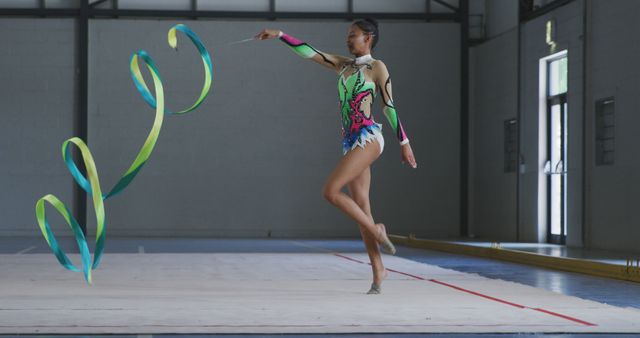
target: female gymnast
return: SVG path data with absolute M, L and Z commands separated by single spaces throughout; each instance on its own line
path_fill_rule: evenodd
M 373 282 L 367 294 L 380 294 L 381 284 L 387 273 L 382 262 L 379 245 L 385 253 L 395 254 L 396 249 L 387 236 L 384 224 L 375 223 L 371 211 L 369 196 L 371 176 L 370 165 L 382 154 L 384 141 L 381 131 L 382 125 L 374 121 L 371 107 L 377 90 L 382 96 L 383 112 L 389 121 L 401 145 L 402 162 L 416 169 L 417 165 L 412 150 L 393 103 L 390 77 L 385 64 L 371 56 L 371 51 L 377 43 L 379 35 L 377 21 L 370 19 L 356 21 L 350 26 L 346 40 L 348 49 L 354 58 L 324 53 L 301 41 L 286 34 L 279 30 L 265 29 L 254 37 L 260 40 L 278 38 L 300 56 L 314 61 L 334 71 L 339 74 L 338 87 L 343 139 L 343 157 L 327 180 L 323 189 L 323 196 L 331 203 L 357 222 L 371 262 L 373 273 Z M 341 191 L 347 185 L 350 196 Z

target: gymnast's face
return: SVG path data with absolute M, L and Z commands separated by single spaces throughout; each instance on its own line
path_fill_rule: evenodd
M 351 25 L 347 35 L 347 46 L 350 53 L 356 56 L 360 56 L 365 55 L 370 53 L 370 47 L 372 42 L 372 38 L 371 34 L 365 32 L 356 25 Z

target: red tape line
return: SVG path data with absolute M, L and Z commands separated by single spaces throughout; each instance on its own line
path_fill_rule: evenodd
M 464 292 L 481 297 L 518 308 L 525 309 L 529 309 L 544 313 L 561 318 L 581 324 L 587 326 L 597 326 L 597 324 L 588 322 L 572 317 L 551 311 L 539 308 L 533 308 L 504 300 L 477 292 L 460 287 L 433 279 L 428 279 L 415 275 L 392 269 L 387 268 L 386 270 L 416 279 L 431 282 L 458 290 Z M 370 264 L 338 253 L 334 253 L 335 256 L 354 262 L 362 264 Z

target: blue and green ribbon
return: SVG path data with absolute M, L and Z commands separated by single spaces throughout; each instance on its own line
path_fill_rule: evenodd
M 205 75 L 205 81 L 199 97 L 191 107 L 174 113 L 165 108 L 164 93 L 162 82 L 159 72 L 153 60 L 146 51 L 140 50 L 132 55 L 130 61 L 130 71 L 133 82 L 145 101 L 156 110 L 154 123 L 142 147 L 130 167 L 108 193 L 103 194 L 100 185 L 97 171 L 93 157 L 85 142 L 77 137 L 70 138 L 62 144 L 62 155 L 67 167 L 78 185 L 84 190 L 91 195 L 97 221 L 96 244 L 92 264 L 90 253 L 86 239 L 77 221 L 66 206 L 55 195 L 47 194 L 36 202 L 36 217 L 40 228 L 45 239 L 62 266 L 71 271 L 80 271 L 71 261 L 60 247 L 50 227 L 45 210 L 45 202 L 51 204 L 63 217 L 73 232 L 80 252 L 85 280 L 90 284 L 92 283 L 91 271 L 98 267 L 104 250 L 105 238 L 105 216 L 104 201 L 109 198 L 118 194 L 127 187 L 140 171 L 150 156 L 157 141 L 163 120 L 164 114 L 180 115 L 190 112 L 197 108 L 206 98 L 210 90 L 212 82 L 212 63 L 210 55 L 197 35 L 185 25 L 179 24 L 170 29 L 168 33 L 168 43 L 173 49 L 177 48 L 177 31 L 184 33 L 193 43 L 197 48 L 202 59 Z M 153 79 L 155 98 L 150 92 L 140 71 L 139 58 L 145 64 Z M 72 158 L 70 150 L 71 145 L 75 145 L 80 151 L 86 171 L 86 178 L 80 171 Z

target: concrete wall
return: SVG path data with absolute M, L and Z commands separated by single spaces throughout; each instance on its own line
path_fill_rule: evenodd
M 522 77 L 520 85 L 522 119 L 521 124 L 522 153 L 525 160 L 525 170 L 520 176 L 520 232 L 522 241 L 546 242 L 544 212 L 538 206 L 541 182 L 545 179 L 541 169 L 545 159 L 539 157 L 538 139 L 539 135 L 538 89 L 539 59 L 550 54 L 549 47 L 545 42 L 545 22 L 552 17 L 556 19 L 558 51 L 567 49 L 569 59 L 569 105 L 568 245 L 590 248 L 638 252 L 640 248 L 636 241 L 640 235 L 639 220 L 634 208 L 640 198 L 639 151 L 636 145 L 636 127 L 640 122 L 634 110 L 640 103 L 637 92 L 640 87 L 640 66 L 637 61 L 640 50 L 635 34 L 640 27 L 636 15 L 640 9 L 640 3 L 631 0 L 612 2 L 601 0 L 591 2 L 575 1 L 521 26 L 521 65 Z M 513 106 L 517 94 L 509 87 L 500 84 L 514 83 L 513 51 L 518 39 L 510 32 L 498 32 L 498 36 L 472 49 L 472 99 L 471 157 L 471 199 L 472 233 L 493 240 L 513 239 L 513 228 L 504 225 L 515 211 L 511 198 L 514 190 L 507 178 L 500 176 L 501 150 L 499 141 L 501 113 Z M 609 97 L 615 97 L 616 116 L 615 143 L 616 147 L 615 164 L 610 166 L 595 166 L 595 101 Z M 487 0 L 487 32 L 491 36 L 492 18 L 504 16 L 492 14 L 496 11 L 501 12 L 504 8 L 493 8 L 500 0 Z M 588 6 L 586 32 L 583 27 L 584 5 Z M 582 198 L 586 199 L 586 219 L 582 220 Z M 586 36 L 586 66 L 583 57 L 585 45 L 582 36 Z M 583 172 L 585 176 L 586 191 L 582 191 Z M 582 166 L 583 145 L 586 165 Z M 583 124 L 585 129 L 583 142 Z
M 264 27 L 278 27 L 324 51 L 335 53 L 345 53 L 344 38 L 349 24 L 345 22 L 298 22 L 204 21 L 186 22 L 200 35 L 213 54 L 214 74 L 213 92 L 197 112 L 184 116 L 167 116 L 156 149 L 142 172 L 123 194 L 107 201 L 108 231 L 110 235 L 179 236 L 357 236 L 359 232 L 356 226 L 322 198 L 320 192 L 324 181 L 341 157 L 335 74 L 295 55 L 279 41 L 253 42 L 229 47 L 228 42 L 251 36 Z M 387 63 L 393 79 L 395 100 L 417 157 L 419 169 L 414 171 L 400 165 L 399 147 L 376 102 L 375 118 L 385 125 L 386 146 L 383 156 L 373 167 L 372 202 L 374 217 L 388 224 L 390 231 L 435 236 L 456 236 L 459 228 L 458 202 L 459 114 L 459 26 L 454 24 L 401 23 L 381 22 L 381 41 L 374 55 Z M 174 22 L 147 20 L 96 20 L 91 22 L 89 138 L 105 190 L 110 188 L 130 164 L 148 132 L 153 116 L 132 85 L 128 72 L 128 55 L 140 48 L 146 49 L 156 61 L 164 80 L 168 107 L 176 109 L 189 105 L 199 92 L 202 79 L 200 62 L 193 47 L 184 40 L 177 54 L 166 45 L 166 32 Z
M 486 0 L 486 37 L 490 39 L 514 30 L 518 27 L 519 21 L 519 1 L 503 0 Z
M 138 177 L 124 193 L 106 201 L 108 235 L 179 236 L 358 236 L 358 228 L 320 196 L 322 184 L 341 157 L 339 116 L 337 111 L 336 74 L 294 55 L 280 41 L 254 42 L 234 46 L 227 43 L 251 36 L 264 27 L 279 27 L 327 52 L 345 53 L 344 39 L 349 23 L 338 21 L 312 22 L 200 21 L 187 23 L 199 34 L 214 56 L 214 82 L 212 94 L 196 112 L 185 116 L 166 116 L 155 151 Z M 417 171 L 400 165 L 399 147 L 377 102 L 374 115 L 385 127 L 386 145 L 383 157 L 373 166 L 372 203 L 376 219 L 387 223 L 390 231 L 440 237 L 457 236 L 459 227 L 458 203 L 459 113 L 459 27 L 455 24 L 442 24 L 381 22 L 381 40 L 374 55 L 386 62 L 393 78 L 395 100 L 420 165 Z M 60 156 L 60 143 L 74 135 L 73 123 L 75 96 L 75 35 L 74 20 L 1 19 L 3 39 L 10 42 L 0 52 L 2 64 L 1 107 L 6 116 L 1 135 L 0 169 L 2 182 L 0 235 L 40 235 L 33 211 L 36 199 L 53 192 L 71 207 L 73 183 Z M 141 99 L 131 82 L 128 67 L 129 56 L 137 49 L 146 49 L 156 61 L 165 82 L 167 105 L 174 110 L 190 105 L 199 92 L 202 79 L 201 64 L 193 47 L 181 36 L 179 52 L 172 51 L 166 43 L 166 32 L 175 22 L 152 20 L 92 20 L 90 24 L 89 124 L 88 143 L 95 159 L 104 192 L 110 189 L 129 166 L 151 127 L 153 112 Z M 50 213 L 54 232 L 61 237 L 71 234 L 56 213 Z M 89 234 L 95 231 L 94 210 L 88 201 Z
M 636 207 L 640 198 L 640 150 L 637 144 L 640 119 L 637 111 L 640 106 L 640 65 L 637 60 L 640 52 L 637 36 L 640 25 L 636 15 L 640 10 L 640 2 L 627 0 L 613 3 L 606 1 L 593 1 L 589 17 L 589 63 L 588 84 L 590 91 L 586 109 L 588 156 L 588 201 L 587 244 L 594 248 L 640 252 L 640 245 L 637 240 L 640 236 L 640 221 Z M 611 96 L 615 97 L 615 164 L 610 166 L 595 166 L 594 139 L 595 102 L 599 99 Z
M 567 245 L 572 246 L 582 246 L 583 237 L 582 203 L 583 193 L 582 185 L 583 123 L 583 1 L 577 0 L 565 6 L 525 23 L 521 28 L 521 80 L 520 84 L 521 104 L 521 153 L 524 159 L 525 169 L 520 175 L 520 241 L 546 242 L 546 208 L 539 203 L 539 196 L 545 194 L 546 177 L 543 173 L 543 164 L 547 159 L 540 156 L 539 141 L 540 137 L 539 66 L 540 59 L 552 54 L 545 40 L 546 34 L 546 22 L 551 18 L 555 19 L 557 51 L 568 50 L 568 108 L 567 215 Z
M 504 158 L 504 121 L 517 117 L 517 43 L 518 35 L 515 29 L 474 48 L 471 59 L 471 69 L 473 69 L 472 92 L 473 101 L 470 108 L 470 157 L 470 232 L 480 238 L 505 241 L 516 241 L 516 173 L 505 173 L 503 168 Z
M 1 18 L 0 23 L 0 66 L 0 115 L 2 119 L 0 126 L 0 235 L 40 235 L 35 216 L 35 202 L 48 193 L 54 194 L 72 208 L 72 180 L 61 157 L 60 147 L 65 140 L 73 135 L 73 124 L 76 89 L 74 74 L 75 58 L 75 21 L 71 19 L 15 19 Z M 56 233 L 69 230 L 52 207 L 49 213 Z
M 469 233 L 480 239 L 496 241 L 513 241 L 517 239 L 516 211 L 516 195 L 517 173 L 504 173 L 504 121 L 517 117 L 518 59 L 518 3 L 514 1 L 496 0 L 475 1 L 476 11 L 484 15 L 486 41 L 470 49 L 470 114 L 469 147 L 470 151 L 469 172 Z
M 478 236 L 491 240 L 518 240 L 532 242 L 546 242 L 546 208 L 539 203 L 539 196 L 545 194 L 546 177 L 541 171 L 546 158 L 540 156 L 540 131 L 539 73 L 540 59 L 552 54 L 546 42 L 546 22 L 553 17 L 556 23 L 556 51 L 568 50 L 569 65 L 568 116 L 568 188 L 567 243 L 571 246 L 583 246 L 582 192 L 583 116 L 583 2 L 578 0 L 542 16 L 522 24 L 519 33 L 517 27 L 504 31 L 513 25 L 512 19 L 517 18 L 517 9 L 498 7 L 501 1 L 487 1 L 487 19 L 488 35 L 495 37 L 473 49 L 472 67 L 474 71 L 472 82 L 473 91 L 471 173 L 471 197 L 472 232 Z M 523 170 L 517 175 L 503 172 L 503 121 L 516 116 L 519 108 L 521 112 L 520 129 L 521 154 L 524 161 Z M 516 221 L 516 182 L 519 178 L 520 219 Z M 520 57 L 518 62 L 518 38 L 521 44 Z M 522 100 L 518 109 L 518 86 Z M 518 67 L 522 76 L 518 85 Z
M 492 39 L 517 28 L 519 23 L 519 2 L 508 0 L 474 0 L 469 2 L 470 28 L 470 38 L 479 41 Z
M 128 190 L 106 203 L 109 235 L 266 236 L 270 230 L 273 236 L 356 236 L 358 231 L 346 218 L 322 199 L 318 191 L 339 157 L 339 124 L 335 107 L 335 75 L 297 57 L 276 41 L 229 46 L 225 43 L 250 36 L 266 23 L 249 21 L 188 21 L 201 35 L 215 57 L 214 91 L 199 111 L 182 117 L 167 116 L 155 153 Z M 521 138 L 526 170 L 520 175 L 520 241 L 544 241 L 538 207 L 541 161 L 538 146 L 538 60 L 550 53 L 544 39 L 544 23 L 550 18 L 556 18 L 558 50 L 569 49 L 569 245 L 582 246 L 582 113 L 586 114 L 587 213 L 584 247 L 637 251 L 638 223 L 633 208 L 639 197 L 635 137 L 640 67 L 635 61 L 640 48 L 635 42 L 637 1 L 617 1 L 615 6 L 604 0 L 589 2 L 587 75 L 582 74 L 583 1 L 578 0 L 521 26 Z M 385 60 L 393 75 L 396 100 L 420 165 L 416 172 L 398 165 L 399 151 L 378 107 L 375 115 L 384 125 L 387 144 L 383 158 L 373 167 L 372 201 L 376 218 L 387 222 L 393 232 L 438 237 L 457 235 L 458 230 L 459 50 L 457 25 L 381 22 L 381 41 L 375 56 Z M 71 206 L 73 183 L 60 156 L 60 144 L 72 135 L 76 93 L 75 24 L 73 19 L 1 19 L 0 35 L 6 46 L 0 49 L 0 99 L 4 122 L 0 127 L 0 215 L 0 235 L 39 235 L 33 209 L 36 199 L 51 192 Z M 147 134 L 153 115 L 130 83 L 127 61 L 132 51 L 146 48 L 157 61 L 164 78 L 169 108 L 185 107 L 197 96 L 202 75 L 196 53 L 184 39 L 177 54 L 167 47 L 164 36 L 172 21 L 134 20 L 95 20 L 91 22 L 89 144 L 95 156 L 104 190 L 110 188 L 129 165 Z M 470 230 L 478 236 L 498 240 L 514 240 L 515 197 L 514 176 L 502 172 L 502 121 L 516 115 L 516 34 L 511 7 L 498 0 L 485 1 L 488 42 L 471 49 Z M 616 98 L 616 164 L 595 167 L 593 143 L 594 101 L 610 95 Z M 329 52 L 344 52 L 343 39 L 347 22 L 269 22 Z M 68 236 L 69 231 L 56 213 L 49 212 L 55 233 Z M 582 81 L 587 80 L 587 106 L 583 108 Z M 89 206 L 90 232 L 94 232 L 93 210 Z M 420 36 L 422 44 L 406 37 Z

